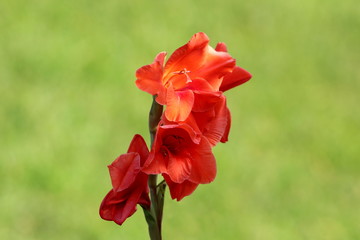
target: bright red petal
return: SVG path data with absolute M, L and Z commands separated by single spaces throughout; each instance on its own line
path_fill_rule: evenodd
M 223 97 L 222 92 L 219 91 L 215 92 L 208 92 L 198 91 L 194 91 L 194 98 L 195 96 L 194 105 L 192 111 L 195 112 L 203 112 L 208 111 L 214 107 L 214 105 L 218 103 Z
M 164 61 L 166 54 L 165 52 L 160 52 L 156 57 L 153 63 L 149 65 L 144 66 L 140 68 L 136 71 L 136 79 L 137 77 L 136 83 L 137 87 L 142 90 L 151 94 L 151 95 L 155 95 L 164 90 L 164 87 L 162 83 Z
M 211 146 L 207 139 L 203 137 L 199 145 L 195 145 L 193 148 L 189 149 L 190 156 L 192 157 L 191 162 L 192 166 L 191 173 L 189 180 L 194 183 L 199 183 L 203 184 L 212 182 L 215 178 L 216 174 L 216 163 L 215 158 L 211 150 Z
M 250 73 L 243 69 L 237 66 L 236 66 L 232 72 L 232 73 L 227 74 L 223 79 L 223 81 L 220 87 L 220 91 L 224 91 L 223 92 L 242 84 L 246 82 L 251 79 L 252 75 Z
M 209 82 L 202 78 L 194 78 L 196 79 L 192 79 L 192 81 L 187 84 L 186 89 L 192 90 L 212 92 L 216 90 L 209 84 Z
M 215 90 L 219 89 L 221 82 L 223 76 L 231 72 L 235 66 L 235 60 L 228 53 L 224 52 L 218 52 L 209 46 L 208 46 L 206 50 L 206 56 L 203 65 L 198 70 L 193 73 L 189 73 L 190 77 L 194 75 L 206 79 L 210 83 Z M 191 71 L 191 69 L 188 70 Z
M 193 113 L 193 115 L 197 121 L 199 125 L 204 126 L 201 130 L 203 134 L 210 142 L 211 146 L 215 146 L 218 142 L 223 141 L 221 142 L 226 142 L 229 133 L 231 121 L 230 113 L 226 105 L 226 99 L 223 95 L 220 101 L 214 106 L 212 110 L 207 112 L 201 113 Z
M 140 171 L 140 155 L 137 153 L 132 152 L 132 153 L 123 154 L 118 157 L 112 164 L 108 166 L 109 170 L 114 191 L 117 192 L 121 191 L 127 188 L 134 182 L 137 175 Z
M 176 155 L 178 154 L 173 154 L 169 151 L 169 159 L 167 169 L 167 174 L 170 176 L 171 180 L 177 183 L 181 183 L 182 182 L 188 178 L 191 172 L 191 166 L 190 159 L 182 154 Z
M 193 91 L 189 90 L 181 91 L 175 91 L 172 87 L 168 88 L 167 95 L 167 106 L 165 110 L 165 115 L 168 120 L 177 122 L 180 121 L 184 121 L 189 115 L 192 109 L 194 102 L 194 95 Z
M 165 153 L 158 151 L 160 150 L 152 150 L 149 155 L 148 159 L 146 161 L 142 170 L 142 172 L 146 173 L 147 174 L 157 174 L 167 172 L 167 156 L 162 155 Z M 154 146 L 157 144 L 155 139 Z
M 199 184 L 196 184 L 186 180 L 184 182 L 180 183 L 176 183 L 172 181 L 168 175 L 164 174 L 163 175 L 163 176 L 169 188 L 172 199 L 177 199 L 175 200 L 179 201 L 185 197 L 193 193 Z

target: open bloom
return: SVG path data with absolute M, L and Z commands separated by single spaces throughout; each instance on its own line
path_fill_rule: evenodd
M 153 95 L 157 95 L 156 101 L 162 105 L 166 105 L 165 116 L 171 121 L 184 121 L 192 111 L 196 98 L 195 94 L 200 94 L 204 92 L 210 92 L 225 91 L 246 81 L 251 78 L 250 74 L 244 70 L 235 66 L 235 59 L 230 56 L 227 52 L 226 45 L 220 42 L 214 50 L 209 44 L 209 39 L 205 33 L 200 32 L 194 35 L 187 44 L 177 49 L 170 57 L 168 61 L 164 64 L 166 53 L 164 52 L 159 53 L 152 64 L 144 66 L 137 70 L 136 75 L 137 79 L 136 84 L 140 89 Z
M 113 221 L 120 225 L 136 211 L 136 205 L 139 204 L 146 208 L 150 208 L 150 200 L 148 194 L 149 190 L 147 184 L 148 176 L 144 173 L 140 171 L 149 154 L 149 151 L 143 138 L 139 135 L 135 135 L 130 145 L 127 153 L 119 156 L 112 164 L 108 166 L 113 187 L 106 196 L 101 204 L 99 213 L 104 220 Z
M 152 150 L 144 166 L 143 171 L 148 174 L 157 174 L 161 173 L 166 174 L 174 183 L 181 183 L 187 180 L 197 184 L 203 184 L 212 182 L 216 175 L 216 162 L 211 150 L 211 145 L 206 137 L 197 133 L 194 129 L 198 126 L 185 123 L 179 123 L 165 124 L 162 120 L 159 124 Z

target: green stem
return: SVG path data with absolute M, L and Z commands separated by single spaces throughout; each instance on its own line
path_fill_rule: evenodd
M 151 240 L 162 240 L 161 231 L 161 226 L 163 210 L 164 198 L 164 192 L 166 187 L 166 183 L 162 182 L 157 186 L 157 175 L 149 175 L 148 182 L 150 193 L 151 204 L 150 211 L 145 209 L 144 210 L 145 217 L 147 221 L 149 228 L 149 234 Z M 155 97 L 154 95 L 151 108 L 149 114 L 149 129 L 151 142 L 150 147 L 152 148 L 155 138 L 158 123 L 160 121 L 163 110 L 163 106 L 159 104 L 155 101 Z

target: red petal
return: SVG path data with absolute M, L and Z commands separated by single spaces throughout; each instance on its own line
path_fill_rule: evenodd
M 119 192 L 116 192 L 112 189 L 106 196 L 102 202 L 100 208 L 99 212 L 101 217 L 106 220 L 113 221 L 120 225 L 129 217 L 136 211 L 136 205 L 139 203 L 146 207 L 150 207 L 150 201 L 148 195 L 148 189 L 147 184 L 148 176 L 140 172 L 137 177 L 134 183 L 131 187 Z
M 227 47 L 225 43 L 221 42 L 219 42 L 216 47 L 215 50 L 219 52 L 228 52 L 227 49 Z
M 114 215 L 114 219 L 113 221 L 120 225 L 129 217 L 134 214 L 134 213 L 136 210 L 136 206 L 143 192 L 143 189 L 141 188 L 135 188 L 131 193 L 131 195 L 127 198 L 124 206 L 120 211 L 116 211 L 116 214 Z
M 214 155 L 212 153 L 210 144 L 207 139 L 203 137 L 199 145 L 194 145 L 194 147 L 188 150 L 192 159 L 191 160 L 192 169 L 191 170 L 191 174 L 189 180 L 194 183 L 199 183 L 203 184 L 212 182 L 216 175 L 216 163 Z
M 184 182 L 180 183 L 176 183 L 172 181 L 168 175 L 164 174 L 163 175 L 163 176 L 169 188 L 172 199 L 177 199 L 177 201 L 179 201 L 185 197 L 193 193 L 199 184 L 196 184 L 186 180 Z
M 129 203 L 128 202 L 119 200 L 120 196 L 121 198 L 121 193 L 116 193 L 112 190 L 110 190 L 110 191 L 106 196 L 102 202 L 99 211 L 99 213 L 102 219 L 110 221 L 113 221 L 120 225 L 129 217 L 135 213 L 136 209 L 136 204 L 137 203 L 133 204 L 133 199 L 131 199 Z
M 222 92 L 218 91 L 219 92 L 208 92 L 198 91 L 194 91 L 194 98 L 195 96 L 194 105 L 192 111 L 197 112 L 203 112 L 208 111 L 214 107 L 214 105 L 220 101 L 221 101 L 222 97 L 223 97 Z
M 224 52 L 218 52 L 209 46 L 208 46 L 206 50 L 206 56 L 203 64 L 199 70 L 195 71 L 193 70 L 189 75 L 191 79 L 192 75 L 206 79 L 212 86 L 216 90 L 218 90 L 221 84 L 222 77 L 227 74 L 231 72 L 235 66 L 235 60 L 228 53 Z M 190 71 L 192 69 L 187 69 Z
M 190 160 L 187 156 L 184 156 L 184 154 L 173 154 L 169 151 L 169 157 L 167 169 L 167 174 L 170 176 L 171 180 L 177 183 L 181 183 L 182 182 L 189 177 L 191 171 L 191 167 Z
M 205 91 L 211 92 L 216 90 L 209 84 L 209 82 L 202 78 L 195 78 L 194 80 L 193 78 L 191 82 L 187 84 L 186 89 L 192 90 Z
M 209 41 L 208 36 L 204 33 L 200 32 L 193 35 L 189 42 L 183 46 L 177 49 L 170 57 L 165 66 L 164 72 L 165 74 L 165 78 L 171 77 L 173 73 L 185 69 L 183 68 L 192 69 L 198 69 L 202 63 L 202 62 L 198 60 L 203 58 L 203 50 L 207 45 Z M 170 74 L 170 76 L 166 76 Z
M 201 130 L 203 134 L 210 142 L 211 146 L 215 146 L 218 142 L 223 141 L 221 142 L 226 142 L 229 133 L 231 120 L 230 113 L 226 105 L 226 98 L 223 96 L 219 102 L 214 106 L 213 110 L 205 113 L 198 113 L 200 114 L 195 113 L 193 114 L 199 124 L 203 126 Z
M 226 112 L 227 124 L 223 135 L 220 141 L 223 143 L 227 142 L 228 140 L 229 133 L 231 125 L 231 114 L 228 108 L 226 106 Z
M 149 152 L 148 148 L 145 141 L 141 135 L 137 134 L 133 137 L 133 138 L 128 149 L 128 153 L 133 152 L 137 152 L 140 156 L 140 165 L 142 166 L 147 158 L 148 158 Z
M 158 94 L 156 98 L 156 102 L 157 102 L 161 105 L 166 105 L 166 104 L 167 89 L 166 88 L 162 88 L 162 89 Z
M 232 72 L 233 73 L 228 74 L 224 77 L 223 81 L 220 87 L 220 91 L 224 91 L 223 92 L 242 84 L 246 82 L 251 79 L 252 75 L 250 73 L 243 69 L 237 66 L 236 66 Z
M 153 63 L 149 65 L 144 66 L 140 68 L 136 71 L 136 79 L 137 77 L 136 83 L 137 87 L 142 90 L 151 94 L 151 95 L 155 95 L 164 90 L 164 87 L 162 83 L 164 61 L 166 54 L 165 52 L 160 52 L 156 57 Z
M 139 200 L 138 204 L 139 204 L 143 207 L 147 208 L 148 209 L 150 208 L 151 202 L 149 196 L 149 194 L 145 192 L 143 192 Z
M 167 106 L 165 110 L 165 115 L 168 120 L 173 121 L 183 121 L 187 118 L 191 111 L 194 103 L 194 94 L 191 90 L 181 91 L 174 91 L 174 90 L 171 85 L 168 89 L 167 94 Z
M 143 172 L 147 174 L 157 174 L 167 172 L 167 159 L 165 159 L 166 157 L 162 155 L 163 154 L 159 151 L 156 151 L 153 147 L 153 149 L 150 153 L 148 158 L 145 163 L 143 168 L 142 171 Z M 155 139 L 154 146 L 158 144 Z
M 113 216 L 115 211 L 114 207 L 114 203 L 116 203 L 116 201 L 112 200 L 114 198 L 115 194 L 116 193 L 112 190 L 110 190 L 103 200 L 100 206 L 99 213 L 102 219 L 106 220 L 111 221 L 113 220 Z
M 134 182 L 136 177 L 140 170 L 140 155 L 137 153 L 132 152 L 132 153 L 123 154 L 118 157 L 112 164 L 108 166 L 111 178 L 114 191 L 117 192 L 121 191 L 127 188 Z
M 197 144 L 200 142 L 201 138 L 201 132 L 198 127 L 196 120 L 193 118 L 191 114 L 190 114 L 188 118 L 183 122 L 182 122 L 175 123 L 177 122 L 171 122 L 166 119 L 166 117 L 161 121 L 159 125 L 160 126 L 159 128 L 164 130 L 167 129 L 181 129 L 185 130 L 188 135 L 191 139 L 193 143 Z

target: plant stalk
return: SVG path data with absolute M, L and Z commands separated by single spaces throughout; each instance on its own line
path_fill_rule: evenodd
M 166 182 L 162 182 L 157 186 L 157 175 L 149 175 L 148 184 L 150 191 L 151 206 L 149 210 L 144 209 L 145 218 L 148 224 L 149 230 L 150 240 L 161 240 L 162 238 L 161 231 L 161 227 L 163 210 L 164 198 L 164 194 L 166 186 Z M 151 108 L 149 114 L 149 126 L 150 138 L 151 142 L 149 147 L 152 148 L 155 138 L 157 127 L 162 115 L 163 110 L 163 106 L 159 104 L 155 101 L 155 96 L 153 96 L 153 100 Z

